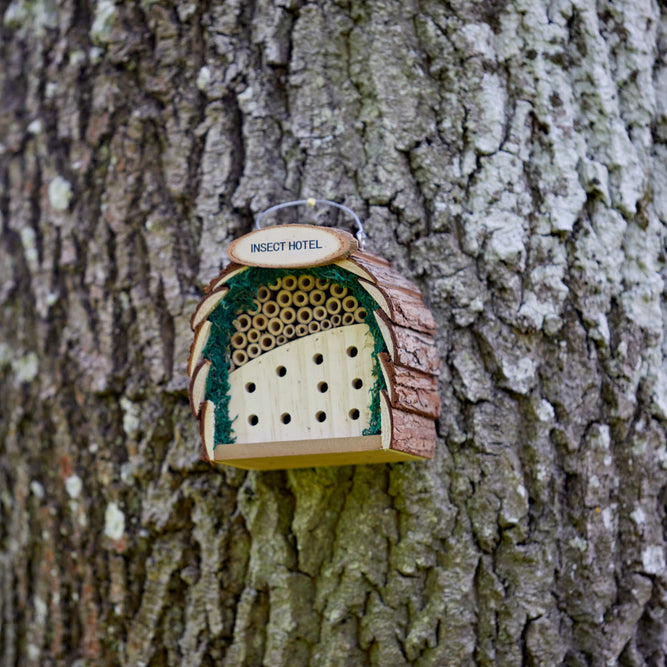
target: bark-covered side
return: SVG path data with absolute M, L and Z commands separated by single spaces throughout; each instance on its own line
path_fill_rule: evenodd
M 667 446 L 667 364 L 664 240 L 667 217 L 667 16 L 650 0 L 365 1 L 139 2 L 52 0 L 0 0 L 0 664 L 5 665 L 551 665 L 663 665 L 667 648 Z M 307 195 L 343 201 L 362 215 L 374 250 L 420 284 L 437 320 L 443 407 L 434 462 L 261 473 L 213 470 L 200 462 L 198 436 L 187 402 L 185 364 L 190 338 L 188 320 L 204 285 L 219 271 L 226 247 L 267 205 Z

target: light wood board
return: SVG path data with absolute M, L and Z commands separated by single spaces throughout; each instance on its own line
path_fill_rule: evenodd
M 358 245 L 355 238 L 349 232 L 311 225 L 290 224 L 265 228 L 251 232 L 232 242 L 226 252 L 232 261 L 249 266 L 258 266 L 272 268 L 293 268 L 318 266 L 331 263 L 338 259 L 348 256 L 357 249 Z
M 421 460 L 421 457 L 389 449 L 382 449 L 382 435 L 344 438 L 335 438 L 278 442 L 265 442 L 249 444 L 220 444 L 215 449 L 215 463 L 229 465 L 245 469 L 266 470 L 286 469 L 322 466 L 395 462 L 400 461 Z

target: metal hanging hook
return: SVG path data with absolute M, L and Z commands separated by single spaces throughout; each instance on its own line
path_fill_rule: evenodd
M 255 223 L 255 229 L 260 229 L 260 221 L 266 215 L 277 210 L 289 207 L 301 205 L 305 205 L 313 207 L 317 204 L 326 204 L 337 208 L 352 216 L 356 223 L 357 227 L 357 231 L 355 235 L 360 249 L 363 250 L 365 245 L 365 241 L 367 237 L 364 231 L 362 223 L 356 213 L 349 208 L 339 203 L 332 201 L 323 199 L 307 198 L 309 199 L 298 200 L 277 204 L 261 212 L 257 217 Z

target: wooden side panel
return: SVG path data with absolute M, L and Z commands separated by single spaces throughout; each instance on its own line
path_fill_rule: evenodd
M 208 360 L 204 360 L 199 364 L 192 377 L 190 383 L 189 387 L 190 405 L 193 416 L 198 417 L 201 409 L 201 403 L 205 400 L 206 384 L 208 375 L 212 362 Z
M 199 363 L 202 353 L 209 339 L 211 327 L 211 321 L 205 320 L 196 329 L 194 338 L 190 348 L 190 353 L 186 369 L 188 376 L 192 377 L 195 369 Z
M 215 409 L 214 402 L 206 401 L 201 404 L 201 408 L 199 420 L 200 432 L 202 443 L 202 460 L 213 463 L 214 457 Z
M 349 258 L 337 261 L 335 264 L 341 268 L 354 274 L 361 278 L 370 282 L 377 282 L 374 276 L 357 262 Z
M 363 278 L 372 282 L 378 283 L 400 289 L 409 293 L 413 296 L 421 299 L 421 292 L 419 286 L 401 274 L 383 259 L 369 253 L 361 252 L 357 252 L 348 258 L 349 265 L 356 265 L 356 269 L 352 266 L 343 266 Z
M 218 277 L 211 281 L 205 290 L 207 294 L 213 292 L 234 277 L 242 272 L 247 271 L 249 267 L 240 265 L 236 263 L 232 262 L 224 269 Z
M 374 285 L 363 280 L 359 280 L 360 284 L 375 300 L 389 317 L 392 322 L 400 326 L 410 328 L 431 335 L 435 332 L 435 322 L 431 313 L 420 299 L 411 293 L 385 285 Z
M 391 263 L 385 258 L 379 255 L 363 250 L 359 250 L 352 255 L 352 257 L 362 256 L 361 257 L 376 264 L 383 265 L 390 267 Z
M 191 319 L 190 325 L 192 330 L 195 331 L 200 324 L 211 314 L 228 292 L 229 288 L 223 286 L 210 294 L 200 302 Z
M 438 392 L 437 377 L 421 372 L 416 369 L 394 364 L 387 353 L 381 353 L 379 356 L 388 389 L 388 393 L 392 407 L 394 407 L 435 419 L 439 417 L 441 406 L 441 400 Z
M 386 392 L 381 392 L 382 428 L 383 447 L 423 458 L 433 458 L 435 451 L 436 432 L 435 423 L 431 418 L 398 409 L 391 406 L 389 398 Z
M 431 337 L 404 327 L 393 325 L 384 313 L 378 309 L 374 313 L 379 327 L 388 348 L 390 356 L 393 362 L 422 372 L 431 375 L 438 375 L 440 371 L 440 360 L 438 351 Z

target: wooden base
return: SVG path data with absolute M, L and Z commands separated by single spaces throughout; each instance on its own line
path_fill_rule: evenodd
M 425 458 L 394 450 L 382 448 L 382 435 L 344 438 L 331 438 L 311 440 L 242 444 L 219 444 L 214 451 L 214 463 L 250 470 L 270 470 L 355 464 L 382 463 L 416 460 L 423 460 Z

